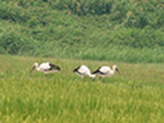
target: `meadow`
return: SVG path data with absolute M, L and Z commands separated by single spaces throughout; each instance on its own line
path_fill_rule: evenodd
M 164 76 L 163 77 L 164 69 L 164 65 L 155 63 L 149 64 L 133 64 L 118 62 L 112 62 L 104 61 L 64 59 L 46 58 L 41 58 L 25 57 L 5 55 L 0 55 L 0 119 L 0 123 L 9 123 L 13 122 L 22 123 L 50 123 L 55 122 L 59 123 L 63 122 L 80 123 L 82 122 L 87 123 L 134 123 L 159 123 L 163 122 L 164 108 L 164 88 L 163 84 Z M 98 66 L 105 65 L 110 65 L 117 64 L 120 70 L 120 74 L 116 73 L 113 77 L 105 79 L 105 83 L 102 83 L 97 77 L 95 82 L 90 78 L 86 78 L 84 83 L 81 78 L 71 71 L 80 64 L 86 64 L 93 72 Z M 30 71 L 34 62 L 39 62 L 39 63 L 47 61 L 55 63 L 61 67 L 61 71 L 52 75 L 44 75 L 43 73 L 35 71 L 31 73 Z
M 164 4 L 163 0 L 140 0 L 142 1 L 126 0 L 117 1 L 115 0 L 39 0 L 35 1 L 31 0 L 0 0 L 0 17 L 0 123 L 80 123 L 162 123 L 164 119 L 164 75 L 164 53 L 164 17 Z M 102 83 L 98 78 L 94 81 L 90 78 L 86 78 L 85 82 L 73 72 L 73 69 L 82 64 L 85 64 L 93 71 L 102 65 L 107 65 L 111 66 L 117 64 L 121 74 L 116 73 L 113 77 L 105 79 L 105 83 Z M 34 62 L 42 63 L 47 61 L 54 63 L 61 67 L 61 71 L 51 75 L 44 75 L 44 73 L 35 71 L 31 72 L 32 66 Z

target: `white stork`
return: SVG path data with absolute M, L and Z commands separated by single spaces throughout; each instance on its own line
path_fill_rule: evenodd
M 73 70 L 73 72 L 74 72 L 78 75 L 82 77 L 83 81 L 84 81 L 85 76 L 89 76 L 89 77 L 93 78 L 93 81 L 95 79 L 96 75 L 92 74 L 91 73 L 90 69 L 85 65 L 82 65 Z
M 51 63 L 48 62 L 40 64 L 40 66 L 36 61 L 33 65 L 32 72 L 35 68 L 37 71 L 44 72 L 46 74 L 55 72 L 60 71 L 60 67 Z
M 95 71 L 91 74 L 97 74 L 99 77 L 104 79 L 106 77 L 110 77 L 114 75 L 116 70 L 118 73 L 119 71 L 119 70 L 117 66 L 118 65 L 113 65 L 112 69 L 113 68 L 112 70 L 109 66 L 104 66 L 100 67 Z

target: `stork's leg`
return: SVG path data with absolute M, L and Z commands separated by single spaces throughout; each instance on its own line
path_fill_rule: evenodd
M 51 73 L 51 77 L 54 77 L 54 73 Z
M 95 78 L 93 78 L 93 82 L 95 82 Z
M 81 77 L 83 78 L 83 82 L 85 82 L 85 76 Z
M 48 77 L 46 73 L 45 72 L 45 76 L 48 80 Z
M 103 77 L 102 80 L 103 83 L 105 83 L 105 77 Z
M 100 76 L 99 79 L 101 81 L 104 83 L 104 77 Z

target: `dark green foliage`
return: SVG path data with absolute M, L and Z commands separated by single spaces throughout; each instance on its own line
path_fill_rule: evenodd
M 2 33 L 2 35 L 0 37 L 1 41 L 0 42 L 0 47 L 5 50 L 2 52 L 6 53 L 4 52 L 14 55 L 20 54 L 19 53 L 31 50 L 33 50 L 34 46 L 35 46 L 35 42 L 31 42 L 28 38 L 27 40 L 27 37 L 20 36 L 20 35 L 13 31 L 13 29 L 11 29 L 9 30 L 8 28 L 7 32 Z
M 107 60 L 129 62 L 164 62 L 164 57 L 162 54 L 164 47 L 164 17 L 163 19 L 164 11 L 164 2 L 161 0 L 141 0 L 143 1 L 125 0 L 118 1 L 112 0 L 35 0 L 37 1 L 29 0 L 2 0 L 0 3 L 0 53 L 4 53 L 18 55 L 22 55 L 46 57 L 57 57 L 85 59 L 90 59 Z
M 95 14 L 99 15 L 108 14 L 111 12 L 112 6 L 113 1 L 107 1 L 91 0 L 77 0 L 67 3 L 66 9 L 70 10 L 72 14 L 82 15 L 93 14 L 93 15 Z
M 30 18 L 27 12 L 26 11 L 26 10 L 19 6 L 13 4 L 15 4 L 14 2 L 10 2 L 10 4 L 3 2 L 1 2 L 0 13 L 0 19 L 6 20 L 10 20 L 14 22 L 24 22 L 28 20 Z

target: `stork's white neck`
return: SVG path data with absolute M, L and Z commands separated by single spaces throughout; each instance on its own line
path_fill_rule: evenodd
M 113 68 L 111 72 L 113 75 L 115 73 L 116 69 Z
M 114 74 L 116 70 L 118 70 L 117 66 L 115 64 L 113 67 L 113 71 L 112 69 L 111 74 Z
M 37 71 L 41 71 L 40 70 L 39 66 L 37 66 L 35 67 Z
M 40 71 L 39 64 L 37 63 L 34 64 L 36 70 L 39 71 Z
M 95 75 L 90 73 L 87 75 L 91 77 L 91 78 L 95 78 Z
M 114 69 L 109 73 L 112 75 L 114 75 L 115 71 L 115 69 Z

